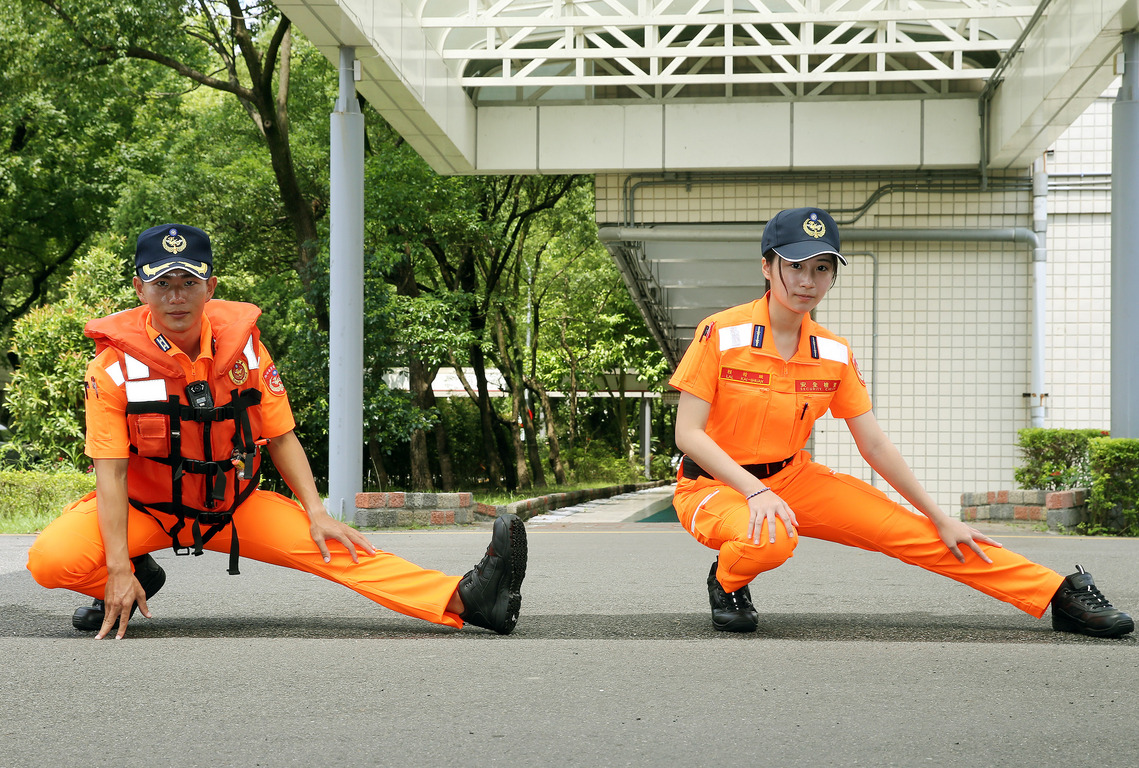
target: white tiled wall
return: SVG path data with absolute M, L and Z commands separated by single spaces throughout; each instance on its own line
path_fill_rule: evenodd
M 1015 488 L 1016 431 L 1031 424 L 1025 393 L 1030 390 L 1031 250 L 1019 243 L 852 243 L 852 251 L 872 251 L 879 262 L 877 360 L 873 359 L 872 287 L 873 259 L 869 253 L 856 253 L 818 313 L 819 321 L 850 340 L 874 394 L 877 417 L 938 503 L 949 513 L 958 514 L 961 492 Z M 1049 198 L 1046 382 L 1046 426 L 1107 428 L 1110 421 L 1109 349 L 1110 193 L 1087 188 L 1051 190 Z M 761 221 L 781 208 L 817 204 L 827 209 L 856 207 L 869 198 L 877 182 L 762 184 L 726 181 L 712 184 L 645 186 L 635 190 L 635 222 L 707 223 Z M 874 204 L 856 226 L 956 228 L 1032 227 L 1030 191 L 933 194 L 910 191 L 890 194 Z M 1052 175 L 1110 172 L 1110 101 L 1102 98 L 1057 143 L 1046 164 Z M 815 457 L 835 469 L 872 479 L 842 422 L 826 418 L 816 424 Z M 614 223 L 628 220 L 621 175 L 597 176 L 597 221 Z

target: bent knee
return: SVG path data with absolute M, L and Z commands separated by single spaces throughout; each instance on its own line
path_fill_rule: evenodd
M 766 541 L 759 545 L 746 541 L 733 541 L 725 543 L 720 550 L 720 559 L 721 582 L 726 590 L 733 591 L 728 583 L 746 584 L 760 574 L 778 567 L 793 556 L 798 537 L 790 537 L 780 534 L 773 543 Z
M 42 534 L 33 544 L 28 553 L 27 568 L 36 582 L 45 588 L 66 588 L 73 589 L 90 578 L 91 573 L 99 567 L 90 554 L 57 542 L 44 542 Z

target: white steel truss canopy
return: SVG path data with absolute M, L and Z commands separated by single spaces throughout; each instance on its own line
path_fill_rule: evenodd
M 1026 168 L 1111 83 L 1121 34 L 1139 23 L 1136 0 L 545 0 L 276 0 L 277 6 L 335 63 L 341 46 L 353 47 L 362 66 L 357 89 L 441 173 L 508 173 L 623 171 L 806 170 L 826 168 Z M 824 126 L 842 126 L 837 137 Z
M 992 2 L 941 0 L 816 0 L 807 3 L 787 2 L 684 0 L 585 0 L 581 2 L 528 2 L 468 3 L 464 13 L 454 14 L 455 0 L 425 0 L 421 21 L 422 27 L 478 103 L 519 98 L 500 89 L 523 88 L 526 101 L 563 97 L 588 99 L 741 96 L 811 97 L 833 92 L 901 92 L 948 93 L 962 80 L 973 91 L 990 75 L 1004 51 L 1010 50 L 1038 6 L 1027 0 Z

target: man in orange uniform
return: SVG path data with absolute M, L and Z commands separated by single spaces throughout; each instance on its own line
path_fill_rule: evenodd
M 527 555 L 525 525 L 513 514 L 498 518 L 485 557 L 462 578 L 424 569 L 376 548 L 360 532 L 328 516 L 298 437 L 286 391 L 255 323 L 261 311 L 253 305 L 212 299 L 217 283 L 210 240 L 202 229 L 169 223 L 146 230 L 138 237 L 133 284 L 142 306 L 90 322 L 84 332 L 97 341 L 97 355 L 86 372 L 86 452 L 94 461 L 97 490 L 71 505 L 37 538 L 29 552 L 28 568 L 39 583 L 50 588 L 68 588 L 95 598 L 94 604 L 77 609 L 72 624 L 103 638 L 118 625 L 116 638 L 122 638 L 136 606 L 149 619 L 148 600 L 164 585 L 165 573 L 148 553 L 172 545 L 178 554 L 201 554 L 204 549 L 230 553 L 230 573 L 237 574 L 239 555 L 308 572 L 342 584 L 397 612 L 457 628 L 468 622 L 507 635 L 517 622 Z M 262 445 L 299 502 L 257 489 Z
M 755 631 L 759 620 L 747 586 L 758 575 L 790 559 L 801 534 L 883 553 L 967 584 L 1039 618 L 1051 605 L 1053 628 L 1109 638 L 1134 631 L 1132 617 L 1109 604 L 1082 568 L 1067 578 L 1009 551 L 980 532 L 946 515 L 926 492 L 874 418 L 866 386 L 847 342 L 816 323 L 810 315 L 833 283 L 840 263 L 844 265 L 836 223 L 818 207 L 780 211 L 766 226 L 761 240 L 762 269 L 772 288 L 763 298 L 713 314 L 698 326 L 696 336 L 670 381 L 681 393 L 676 423 L 676 443 L 684 452 L 674 502 L 680 521 L 699 542 L 719 551 L 707 580 L 714 628 L 727 631 Z M 866 483 L 813 462 L 804 447 L 816 419 L 827 411 L 847 424 L 860 451 L 871 467 L 925 516 L 915 515 Z

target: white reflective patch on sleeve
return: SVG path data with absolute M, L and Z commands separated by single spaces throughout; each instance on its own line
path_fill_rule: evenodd
M 117 386 L 122 386 L 125 380 L 120 363 L 116 360 L 114 364 L 107 368 L 106 372 L 115 384 Z
M 245 346 L 243 353 L 249 368 L 252 370 L 259 368 L 259 359 L 256 354 L 252 337 L 250 337 Z
M 720 351 L 741 347 L 750 346 L 754 326 L 751 322 L 746 324 L 724 327 L 719 329 L 719 347 Z
M 164 379 L 152 379 L 141 381 L 126 381 L 126 394 L 128 402 L 167 401 L 167 394 Z
M 820 358 L 830 360 L 847 364 L 849 360 L 849 352 L 848 347 L 840 342 L 830 339 L 819 337 L 817 339 L 817 345 Z
M 149 369 L 147 365 L 129 355 L 125 355 L 126 367 L 126 378 L 131 380 L 144 379 L 149 378 Z

